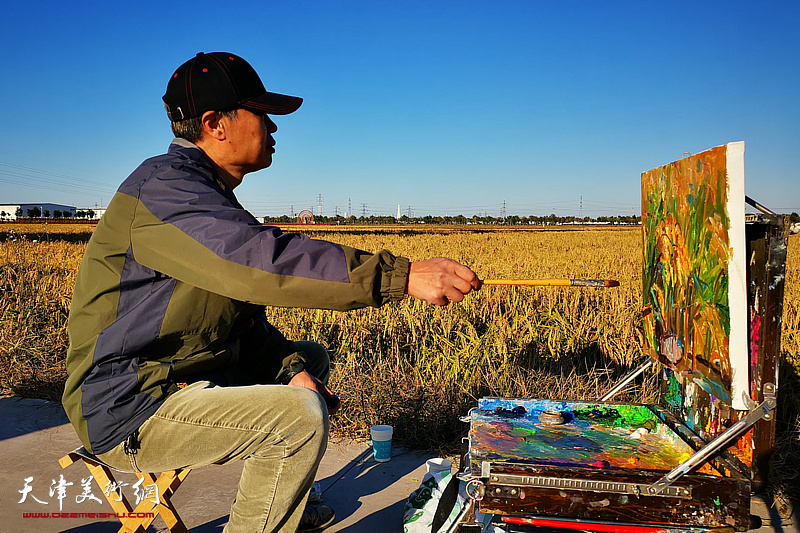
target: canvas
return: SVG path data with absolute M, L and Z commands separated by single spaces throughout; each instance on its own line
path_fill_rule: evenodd
M 717 147 L 646 172 L 642 173 L 643 277 L 643 315 L 646 346 L 652 356 L 673 370 L 684 386 L 700 388 L 717 402 L 737 410 L 747 410 L 748 374 L 747 302 L 745 251 L 744 142 L 737 142 Z

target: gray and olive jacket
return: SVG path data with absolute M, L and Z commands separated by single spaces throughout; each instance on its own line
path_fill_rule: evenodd
M 68 377 L 63 398 L 64 407 L 85 447 L 95 454 L 107 452 L 136 430 L 182 382 L 238 365 L 240 346 L 236 336 L 255 321 L 265 324 L 264 306 L 298 307 L 343 310 L 379 305 L 403 298 L 410 262 L 385 251 L 373 254 L 262 225 L 239 204 L 231 189 L 224 184 L 203 152 L 193 144 L 176 138 L 166 154 L 148 159 L 122 183 L 89 241 L 76 282 L 69 319 Z M 260 331 L 277 333 L 270 325 Z

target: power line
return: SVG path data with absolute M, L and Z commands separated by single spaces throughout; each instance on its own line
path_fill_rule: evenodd
M 108 197 L 116 191 L 116 187 L 99 181 L 67 175 L 6 162 L 0 160 L 0 182 L 18 186 L 24 188 L 42 189 L 54 192 L 82 194 L 96 198 L 98 194 Z

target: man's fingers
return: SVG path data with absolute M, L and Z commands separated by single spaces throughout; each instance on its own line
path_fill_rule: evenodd
M 464 278 L 458 278 L 453 281 L 453 286 L 463 295 L 468 293 L 475 288 L 470 281 Z
M 445 288 L 445 296 L 452 302 L 459 302 L 463 301 L 465 295 L 472 291 L 480 287 L 480 281 L 477 275 L 469 268 L 461 264 L 455 263 L 455 267 L 453 271 L 454 275 L 447 280 L 452 285 Z
M 469 288 L 461 292 L 469 292 L 470 289 L 478 289 L 481 287 L 482 283 L 477 274 L 468 267 L 460 263 L 456 263 L 455 274 L 465 281 L 469 284 Z
M 463 301 L 465 293 L 469 290 L 462 290 L 457 287 L 453 287 L 455 288 L 446 291 L 445 295 L 447 299 L 451 302 L 457 303 Z
M 329 415 L 335 414 L 339 410 L 341 403 L 339 397 L 334 394 L 329 395 L 324 397 L 325 402 L 328 409 Z

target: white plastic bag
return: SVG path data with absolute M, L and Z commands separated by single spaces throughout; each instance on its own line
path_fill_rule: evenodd
M 412 492 L 404 508 L 404 533 L 431 533 L 431 526 L 443 492 L 453 477 L 449 471 L 426 473 L 419 488 Z M 460 489 L 457 499 L 440 531 L 447 531 L 447 529 L 457 517 L 466 497 L 466 492 Z

